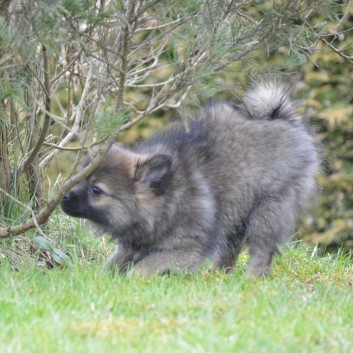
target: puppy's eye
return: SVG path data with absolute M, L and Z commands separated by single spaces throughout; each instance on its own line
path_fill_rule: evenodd
M 95 195 L 99 195 L 103 192 L 102 191 L 99 187 L 96 186 L 92 186 L 91 188 L 91 192 Z

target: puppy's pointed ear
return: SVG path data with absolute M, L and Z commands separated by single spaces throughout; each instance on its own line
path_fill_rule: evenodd
M 172 157 L 168 155 L 164 154 L 157 154 L 153 156 L 148 158 L 143 161 L 139 162 L 136 167 L 135 174 L 135 181 L 142 183 L 149 187 L 153 191 L 155 195 L 160 195 L 164 193 L 166 189 L 168 181 L 169 181 L 172 175 Z

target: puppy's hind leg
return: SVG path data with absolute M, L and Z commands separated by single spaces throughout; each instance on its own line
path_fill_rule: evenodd
M 248 218 L 248 223 L 246 230 L 245 240 L 249 248 L 250 259 L 246 274 L 248 278 L 256 277 L 265 275 L 270 272 L 273 256 L 279 253 L 278 246 L 286 240 L 294 232 L 297 215 L 297 211 L 295 208 L 295 200 L 288 195 L 284 200 L 276 197 L 267 197 L 266 200 L 256 204 Z
M 234 231 L 225 238 L 225 242 L 219 246 L 214 256 L 215 260 L 214 259 L 212 268 L 217 268 L 222 270 L 227 273 L 233 272 L 234 267 L 236 264 L 239 254 L 242 249 L 244 241 L 244 233 L 242 228 L 238 227 L 234 227 Z

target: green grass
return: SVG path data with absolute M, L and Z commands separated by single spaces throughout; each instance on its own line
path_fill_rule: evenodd
M 353 352 L 353 270 L 351 257 L 341 254 L 318 257 L 313 250 L 306 250 L 300 245 L 292 245 L 291 249 L 285 249 L 283 256 L 276 258 L 271 276 L 250 281 L 244 278 L 247 256 L 242 254 L 236 271 L 229 275 L 223 273 L 202 271 L 194 275 L 162 276 L 143 279 L 114 276 L 101 272 L 102 265 L 101 260 L 74 261 L 65 267 L 48 269 L 22 265 L 15 272 L 7 261 L 2 260 L 0 267 L 0 352 L 86 352 L 257 352 Z

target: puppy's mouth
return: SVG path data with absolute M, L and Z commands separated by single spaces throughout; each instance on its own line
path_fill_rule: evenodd
M 68 203 L 63 200 L 60 205 L 62 210 L 68 215 L 73 217 L 85 219 L 95 222 L 96 224 L 103 225 L 107 223 L 107 221 L 105 218 L 105 213 L 98 209 L 95 209 L 89 206 L 90 205 L 85 205 L 85 207 L 74 207 L 77 205 L 73 205 L 70 203 Z
M 70 216 L 78 218 L 85 218 L 85 217 L 82 212 L 78 212 L 80 211 L 76 209 L 74 209 L 66 205 L 64 201 L 62 201 L 60 205 L 62 210 L 67 214 Z

